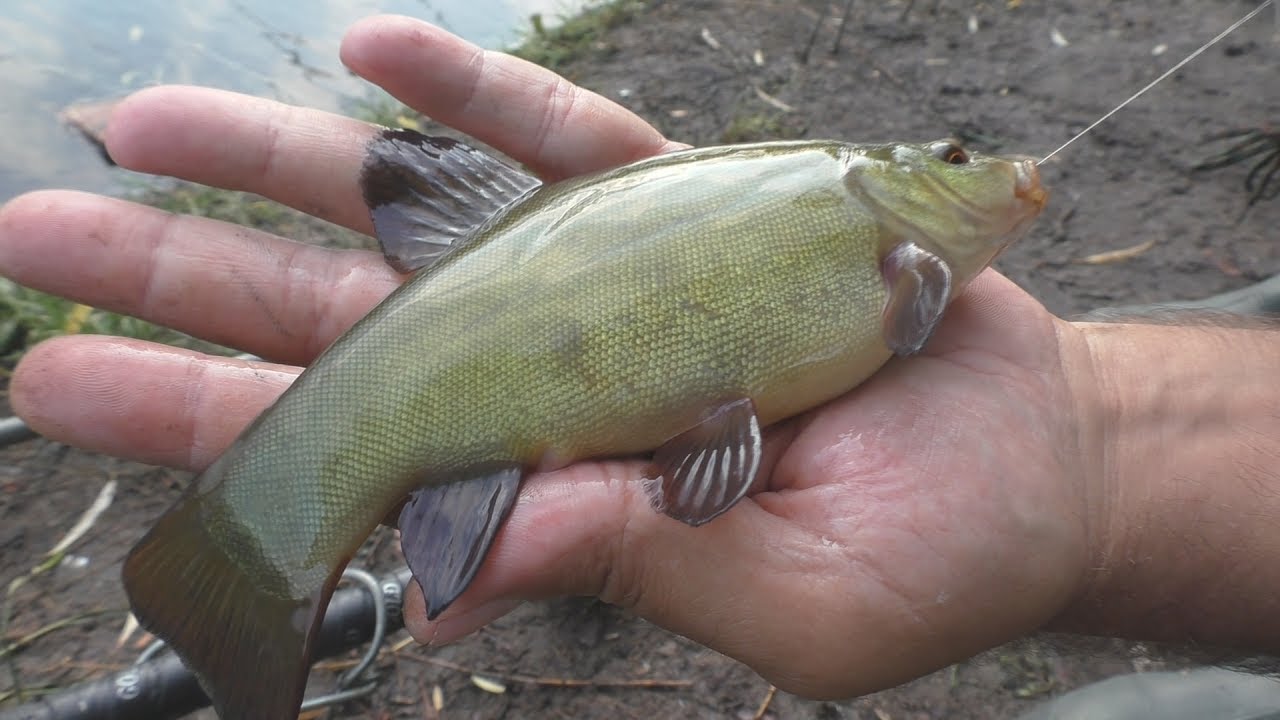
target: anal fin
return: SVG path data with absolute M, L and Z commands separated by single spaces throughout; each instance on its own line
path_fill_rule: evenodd
M 498 531 L 515 503 L 524 471 L 521 466 L 505 466 L 446 484 L 421 488 L 412 494 L 400 513 L 401 546 L 408 564 L 425 597 L 428 619 L 434 619 L 465 591 L 479 570 Z
M 695 527 L 706 523 L 733 507 L 749 490 L 758 472 L 762 453 L 762 440 L 758 417 L 751 399 L 744 398 L 720 406 L 699 424 L 664 443 L 654 455 L 653 462 L 662 479 L 654 502 L 663 513 Z

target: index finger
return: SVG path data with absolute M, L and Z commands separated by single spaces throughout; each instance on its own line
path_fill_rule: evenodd
M 551 71 L 511 55 L 483 49 L 428 23 L 401 16 L 378 16 L 356 23 L 344 38 L 340 57 L 353 71 L 379 85 L 414 109 L 504 152 L 550 181 L 597 170 L 684 147 L 667 139 L 642 118 L 606 98 L 577 86 Z
M 637 115 L 596 94 L 577 87 L 551 71 L 507 55 L 484 50 L 425 22 L 387 15 L 362 21 L 349 30 L 342 48 L 343 59 L 354 71 L 384 88 L 414 108 L 509 155 L 549 180 L 602 169 L 684 146 L 669 141 Z M 116 163 L 139 172 L 168 175 L 208 185 L 252 192 L 361 232 L 369 231 L 368 213 L 355 182 L 374 126 L 333 114 L 207 88 L 159 87 L 135 93 L 112 114 L 106 145 Z

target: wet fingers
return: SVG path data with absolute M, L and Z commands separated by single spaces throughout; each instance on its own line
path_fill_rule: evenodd
M 430 24 L 407 17 L 380 16 L 355 24 L 344 39 L 341 58 L 349 67 L 424 114 L 495 147 L 550 180 L 603 169 L 683 146 L 669 141 L 643 119 L 606 98 L 576 86 L 547 69 L 503 53 L 487 51 Z
M 373 306 L 400 281 L 375 252 L 329 250 L 289 241 L 271 234 L 208 219 L 175 215 L 128 202 L 79 193 L 54 191 L 25 195 L 0 208 L 0 275 L 32 288 L 71 298 L 89 305 L 137 316 L 208 340 L 273 359 L 304 364 Z
M 297 368 L 222 358 L 141 341 L 91 336 L 74 336 L 47 341 L 30 350 L 16 368 L 10 387 L 10 399 L 14 409 L 32 429 L 46 437 L 93 451 L 154 464 L 189 469 L 203 468 L 227 447 L 239 432 L 296 378 Z
M 327 112 L 291 106 L 279 102 L 209 88 L 166 86 L 141 91 L 127 98 L 112 113 L 106 137 L 107 150 L 119 165 L 136 171 L 176 177 L 213 186 L 257 193 L 312 215 L 365 233 L 371 230 L 370 218 L 357 186 L 366 145 L 378 130 L 373 125 Z

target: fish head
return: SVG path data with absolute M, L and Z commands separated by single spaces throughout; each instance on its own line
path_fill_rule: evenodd
M 845 150 L 846 186 L 861 199 L 880 224 L 889 247 L 904 241 L 913 242 L 946 260 L 956 281 L 952 289 L 957 292 L 1009 245 L 1023 236 L 1046 204 L 1048 193 L 1041 185 L 1034 158 L 1008 157 L 969 152 L 953 141 L 943 140 L 924 144 L 849 145 Z

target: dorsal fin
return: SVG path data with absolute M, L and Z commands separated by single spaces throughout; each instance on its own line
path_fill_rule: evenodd
M 413 272 L 436 261 L 499 212 L 541 186 L 541 180 L 461 142 L 448 137 L 424 135 L 410 130 L 385 130 L 370 143 L 360 180 L 363 196 L 372 216 L 377 238 L 390 265 L 400 272 Z

